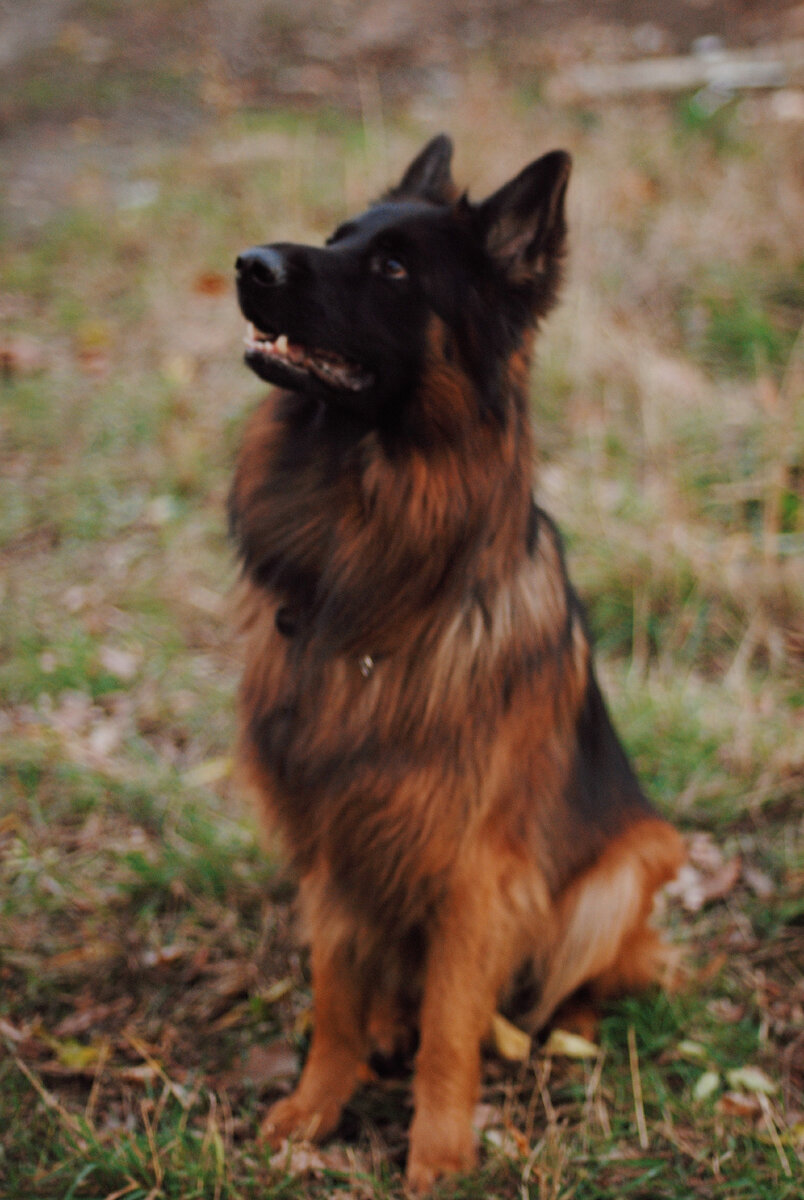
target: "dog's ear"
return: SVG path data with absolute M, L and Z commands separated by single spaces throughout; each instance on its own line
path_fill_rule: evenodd
M 457 190 L 452 178 L 450 168 L 454 144 L 446 134 L 440 134 L 431 140 L 410 164 L 399 183 L 385 194 L 384 200 L 421 200 L 440 205 L 451 203 L 457 197 Z
M 488 251 L 503 267 L 512 281 L 519 282 L 556 275 L 563 252 L 566 233 L 564 207 L 566 190 L 571 167 L 571 158 L 565 151 L 557 150 L 545 155 L 534 162 L 480 205 L 477 210 L 481 233 Z

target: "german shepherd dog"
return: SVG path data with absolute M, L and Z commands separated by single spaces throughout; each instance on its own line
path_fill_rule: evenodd
M 451 181 L 451 141 L 443 134 L 430 142 L 381 201 L 335 230 L 324 247 L 282 243 L 252 247 L 236 260 L 238 297 L 248 325 L 245 363 L 277 388 L 248 421 L 231 494 L 231 524 L 242 561 L 246 652 L 240 699 L 240 760 L 270 819 L 282 830 L 300 881 L 301 905 L 311 943 L 315 1033 L 298 1088 L 270 1108 L 261 1133 L 274 1146 L 290 1135 L 323 1139 L 335 1129 L 373 1047 L 390 1048 L 402 1030 L 419 1031 L 406 1182 L 416 1193 L 475 1162 L 472 1116 L 479 1086 L 481 1045 L 496 1009 L 527 981 L 530 1028 L 537 1029 L 583 984 L 594 998 L 651 982 L 663 960 L 663 946 L 648 922 L 655 891 L 675 874 L 682 858 L 680 837 L 647 803 L 617 738 L 596 682 L 582 609 L 567 576 L 559 533 L 532 497 L 534 456 L 527 396 L 534 329 L 556 299 L 565 245 L 564 203 L 571 159 L 560 150 L 541 157 L 481 204 L 471 203 Z

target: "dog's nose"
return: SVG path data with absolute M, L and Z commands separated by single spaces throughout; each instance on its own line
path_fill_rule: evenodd
M 261 287 L 272 287 L 284 284 L 286 277 L 286 264 L 281 252 L 269 246 L 255 246 L 238 256 L 235 267 L 238 278 L 247 280 Z

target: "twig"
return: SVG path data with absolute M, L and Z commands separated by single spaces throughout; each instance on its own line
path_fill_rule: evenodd
M 536 1073 L 538 1087 L 549 1126 L 554 1128 L 557 1124 L 557 1116 L 550 1096 L 546 1086 L 551 1070 L 551 1062 L 548 1058 L 546 1062 L 539 1064 L 539 1068 Z
M 80 1131 L 80 1125 L 74 1116 L 68 1112 L 54 1095 L 46 1089 L 41 1082 L 17 1055 L 13 1055 L 14 1062 L 40 1097 L 47 1108 L 55 1112 L 74 1137 L 80 1150 L 85 1153 L 88 1149 L 88 1144 Z
M 150 1153 L 155 1184 L 153 1194 L 160 1194 L 164 1171 L 160 1161 L 154 1128 L 148 1112 L 148 1101 L 143 1100 L 140 1105 L 140 1109 Z
M 596 1114 L 598 1122 L 605 1136 L 610 1138 L 611 1132 L 611 1127 L 605 1102 L 600 1092 L 600 1086 L 603 1068 L 606 1056 L 605 1047 L 599 1055 L 586 1088 L 585 1106 L 587 1122 L 591 1121 L 593 1110 Z
M 141 1057 L 146 1064 L 155 1072 L 182 1107 L 186 1109 L 188 1105 L 188 1096 L 185 1088 L 171 1080 L 162 1065 L 155 1059 L 141 1039 L 124 1030 L 123 1037 Z
M 635 1113 L 640 1147 L 644 1150 L 649 1149 L 649 1143 L 643 1101 L 641 1080 L 636 1043 L 635 1030 L 633 1026 L 629 1026 L 627 1036 Z
M 132 1180 L 130 1176 L 128 1176 L 128 1182 L 125 1187 L 106 1196 L 103 1200 L 120 1200 L 141 1186 L 138 1181 Z
M 88 1125 L 92 1126 L 92 1119 L 100 1087 L 102 1075 L 111 1052 L 111 1046 L 108 1039 L 102 1043 L 99 1051 L 91 1088 L 86 1107 L 84 1117 Z
M 768 1098 L 765 1094 L 758 1092 L 757 1096 L 762 1112 L 764 1121 L 770 1137 L 779 1158 L 782 1169 L 786 1176 L 792 1177 L 792 1169 L 778 1133 Z

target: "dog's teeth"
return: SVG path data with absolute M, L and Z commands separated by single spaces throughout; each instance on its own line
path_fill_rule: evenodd
M 276 339 L 274 345 L 274 349 L 279 353 L 283 355 L 287 354 L 289 345 L 287 336 L 283 334 Z

